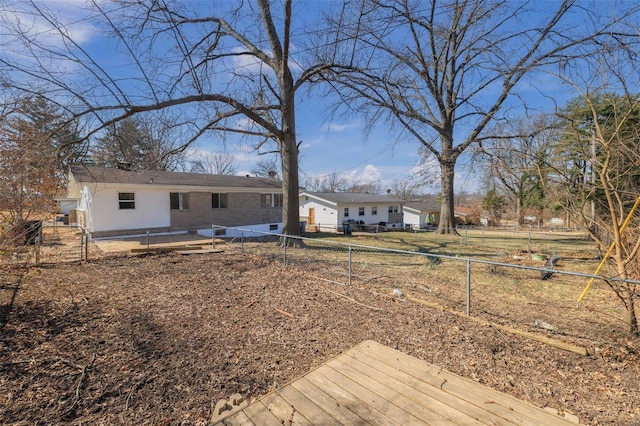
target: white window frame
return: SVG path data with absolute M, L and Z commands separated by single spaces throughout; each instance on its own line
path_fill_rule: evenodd
M 135 192 L 118 192 L 119 210 L 135 210 Z
M 170 192 L 170 209 L 175 211 L 176 210 L 189 210 L 189 193 L 185 192 Z M 174 206 L 174 199 L 177 195 L 177 206 Z

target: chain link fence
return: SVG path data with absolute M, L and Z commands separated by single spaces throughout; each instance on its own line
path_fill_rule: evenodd
M 90 244 L 90 235 L 80 227 L 61 224 L 57 222 L 26 221 L 20 226 L 16 226 L 4 234 L 4 238 L 0 242 L 0 264 L 19 265 L 48 264 L 66 262 L 78 262 L 87 260 L 90 254 L 89 250 Z
M 623 319 L 624 305 L 614 290 L 620 285 L 612 273 L 605 277 L 591 275 L 598 265 L 599 255 L 597 247 L 580 234 L 506 230 L 458 229 L 458 235 L 446 236 L 422 230 L 354 234 L 312 233 L 299 237 L 213 225 L 211 231 L 213 244 L 218 248 L 266 257 L 314 277 L 357 301 L 356 288 L 379 294 L 395 303 L 420 303 L 504 326 L 545 333 L 585 346 L 596 347 L 604 345 L 612 338 L 624 338 L 627 330 Z M 91 246 L 91 236 L 80 228 L 56 223 L 41 223 L 36 228 L 30 227 L 0 244 L 0 264 L 39 264 L 84 261 L 99 254 Z M 587 284 L 593 278 L 593 284 L 585 300 L 578 305 L 577 300 Z M 557 264 L 549 263 L 549 257 L 557 260 Z M 628 281 L 635 286 L 640 282 Z
M 339 288 L 350 297 L 356 297 L 349 289 L 356 287 L 380 294 L 398 303 L 418 303 L 452 311 L 503 326 L 550 334 L 555 338 L 590 347 L 604 346 L 613 339 L 624 338 L 627 328 L 623 320 L 624 306 L 614 291 L 622 282 L 610 276 L 605 278 L 567 268 L 579 265 L 585 270 L 595 271 L 599 261 L 596 247 L 579 235 L 567 245 L 560 242 L 570 238 L 565 235 L 527 235 L 498 237 L 494 235 L 472 236 L 477 239 L 492 238 L 504 242 L 502 246 L 491 243 L 493 258 L 481 251 L 480 257 L 473 256 L 473 250 L 464 250 L 466 246 L 473 247 L 471 236 L 463 231 L 448 240 L 458 239 L 457 243 L 462 249 L 458 254 L 448 255 L 432 252 L 415 242 L 413 232 L 405 232 L 402 237 L 377 239 L 375 243 L 394 241 L 396 247 L 357 244 L 348 236 L 316 234 L 300 237 L 256 232 L 239 228 L 219 227 L 219 234 L 232 234 L 225 245 L 225 250 L 237 250 L 247 254 L 266 256 Z M 577 300 L 590 279 L 593 284 L 585 300 L 579 305 Z M 553 252 L 553 263 L 540 254 L 542 249 Z M 480 246 L 491 244 L 486 239 Z M 640 282 L 627 280 L 635 286 Z M 522 254 L 529 249 L 528 258 Z

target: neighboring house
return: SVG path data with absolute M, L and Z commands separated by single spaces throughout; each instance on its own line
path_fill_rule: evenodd
M 93 233 L 115 234 L 125 231 L 165 231 L 211 229 L 212 225 L 232 226 L 267 225 L 265 229 L 280 232 L 282 217 L 282 182 L 267 178 L 141 170 L 135 171 L 89 166 L 71 166 L 69 173 L 68 198 L 77 200 L 77 223 Z
M 403 207 L 403 217 L 405 225 L 411 225 L 412 228 L 425 228 L 431 226 L 437 226 L 440 221 L 440 216 L 441 206 L 436 202 L 407 202 Z
M 301 221 L 306 221 L 309 227 L 315 227 L 321 230 L 330 230 L 341 229 L 343 221 L 366 225 L 378 225 L 383 224 L 388 228 L 403 226 L 402 200 L 387 195 L 354 193 L 329 193 L 301 192 L 300 197 L 300 215 Z
M 61 197 L 59 198 L 55 198 L 56 203 L 57 201 L 58 209 L 59 213 L 64 214 L 69 214 L 70 210 L 77 209 L 77 199 L 71 198 Z

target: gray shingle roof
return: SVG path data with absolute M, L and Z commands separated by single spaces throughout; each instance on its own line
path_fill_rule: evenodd
M 440 211 L 441 207 L 439 203 L 435 202 L 409 202 L 404 204 L 404 206 L 413 209 L 420 211 Z
M 353 203 L 359 203 L 363 204 L 368 203 L 395 203 L 400 204 L 403 200 L 384 194 L 347 193 L 330 193 L 308 192 L 303 192 L 303 194 L 329 201 L 330 202 L 338 204 Z
M 222 187 L 234 187 L 272 189 L 282 189 L 282 182 L 268 178 L 225 175 L 219 175 L 162 171 L 142 170 L 131 171 L 93 166 L 76 165 L 71 167 L 71 172 L 76 182 L 93 183 L 149 184 L 168 185 L 205 186 Z

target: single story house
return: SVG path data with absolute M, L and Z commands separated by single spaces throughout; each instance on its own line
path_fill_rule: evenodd
M 77 209 L 77 199 L 62 197 L 60 198 L 55 198 L 58 208 L 58 212 L 62 214 L 69 214 L 70 210 Z
M 402 205 L 403 201 L 394 197 L 383 194 L 302 192 L 299 197 L 301 221 L 307 221 L 307 228 L 327 231 L 331 230 L 342 229 L 342 224 L 347 221 L 359 225 L 382 225 L 388 228 L 403 228 Z
M 441 207 L 439 203 L 435 202 L 407 202 L 403 207 L 403 220 L 405 225 L 409 225 L 413 228 L 425 228 L 431 226 L 437 226 L 439 222 Z
M 77 200 L 75 215 L 79 224 L 95 235 L 106 235 L 129 234 L 140 231 L 164 232 L 181 230 L 194 231 L 201 229 L 211 229 L 212 225 L 237 226 L 266 225 L 266 230 L 280 232 L 282 225 L 282 186 L 280 181 L 268 178 L 143 170 L 128 170 L 81 165 L 70 166 L 67 198 Z

